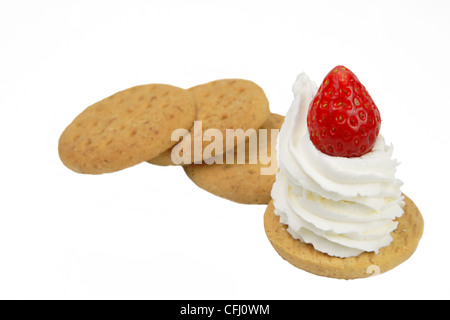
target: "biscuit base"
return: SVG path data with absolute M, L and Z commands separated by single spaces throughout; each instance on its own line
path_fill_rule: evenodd
M 288 233 L 286 225 L 280 223 L 279 216 L 275 214 L 275 210 L 272 199 L 268 205 L 264 215 L 264 225 L 266 234 L 271 244 L 281 257 L 296 267 L 316 275 L 327 277 L 342 279 L 350 279 L 363 278 L 389 271 L 408 259 L 414 253 L 423 234 L 424 224 L 423 218 L 417 207 L 412 200 L 405 196 L 405 204 L 403 216 L 396 220 L 399 222 L 397 229 L 392 232 L 393 242 L 388 246 L 380 249 L 378 254 L 371 252 L 365 252 L 356 257 L 343 258 L 328 256 L 330 255 L 318 251 L 310 244 L 305 243 L 295 239 Z

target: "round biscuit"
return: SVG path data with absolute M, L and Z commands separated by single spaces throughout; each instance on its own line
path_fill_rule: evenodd
M 311 245 L 295 239 L 288 233 L 286 225 L 280 223 L 279 216 L 275 214 L 275 209 L 272 200 L 268 205 L 264 215 L 264 226 L 266 234 L 271 244 L 281 257 L 296 267 L 311 273 L 321 276 L 342 279 L 352 279 L 368 277 L 372 275 L 379 274 L 389 271 L 408 259 L 412 255 L 416 249 L 423 233 L 424 223 L 421 213 L 411 199 L 405 196 L 405 204 L 403 216 L 398 219 L 398 228 L 391 233 L 393 240 L 389 246 L 380 249 L 378 254 L 371 252 L 365 252 L 356 257 L 343 258 L 333 257 L 318 251 Z
M 258 129 L 266 120 L 270 116 L 269 102 L 262 88 L 252 81 L 241 79 L 221 79 L 204 84 L 198 85 L 188 89 L 193 95 L 196 103 L 197 109 L 196 121 L 201 121 L 202 125 L 201 138 L 206 130 L 211 129 L 217 129 L 221 131 L 224 138 L 224 148 L 222 153 L 227 152 L 226 145 L 226 129 L 241 129 L 245 130 L 252 128 Z M 164 166 L 175 164 L 171 160 L 172 147 L 157 157 L 149 160 L 148 163 Z M 191 163 L 203 161 L 203 151 L 212 142 L 206 141 L 202 141 L 202 153 L 196 159 L 192 142 L 191 157 Z M 191 128 L 190 132 L 192 139 L 194 136 L 194 128 Z
M 147 84 L 133 87 L 116 93 L 90 106 L 77 116 L 61 135 L 58 148 L 60 157 L 63 163 L 72 170 L 79 173 L 98 174 L 113 172 L 127 168 L 155 157 L 175 144 L 171 139 L 171 135 L 174 130 L 179 128 L 190 129 L 195 118 L 196 109 L 192 94 L 184 89 L 164 84 Z
M 236 149 L 231 152 L 234 152 L 235 164 L 226 164 L 224 159 L 224 164 L 205 164 L 192 164 L 183 167 L 188 177 L 199 187 L 217 196 L 242 204 L 267 204 L 271 199 L 270 195 L 273 183 L 275 182 L 275 175 L 278 170 L 276 162 L 271 174 L 261 174 L 261 168 L 270 168 L 271 164 L 264 161 L 265 165 L 259 161 L 261 157 L 258 157 L 258 162 L 254 164 L 249 163 L 249 144 L 246 140 L 246 159 L 245 164 L 237 164 L 236 153 Z M 271 134 L 270 129 L 280 129 L 284 120 L 284 116 L 272 113 L 260 129 L 268 129 L 267 136 L 267 146 L 271 146 Z M 267 156 L 271 157 L 271 148 L 267 147 Z M 259 144 L 259 134 L 257 141 Z

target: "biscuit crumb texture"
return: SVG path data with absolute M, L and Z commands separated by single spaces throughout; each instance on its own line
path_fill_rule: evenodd
M 396 230 L 392 232 L 393 242 L 388 246 L 380 249 L 379 253 L 370 252 L 366 252 L 356 257 L 344 258 L 332 257 L 324 253 L 315 250 L 311 244 L 307 244 L 295 239 L 289 234 L 284 225 L 280 223 L 279 216 L 275 215 L 275 209 L 272 200 L 268 205 L 264 215 L 264 225 L 266 234 L 271 244 L 281 257 L 296 267 L 311 273 L 321 276 L 342 279 L 349 279 L 364 278 L 373 275 L 372 271 L 377 270 L 381 273 L 387 272 L 407 260 L 415 251 L 423 234 L 424 224 L 423 218 L 417 207 L 412 200 L 405 196 L 405 200 L 404 215 L 398 219 L 399 224 Z
M 90 106 L 77 116 L 61 135 L 58 148 L 61 160 L 68 168 L 78 173 L 99 174 L 112 172 L 124 169 L 135 165 L 157 156 L 175 144 L 171 139 L 172 131 L 179 128 L 190 129 L 195 118 L 196 110 L 194 101 L 191 94 L 186 90 L 166 84 L 150 84 L 137 86 L 121 91 Z

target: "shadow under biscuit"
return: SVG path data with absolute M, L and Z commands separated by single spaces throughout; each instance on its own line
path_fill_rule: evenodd
M 296 267 L 311 273 L 321 276 L 342 279 L 352 279 L 368 277 L 372 275 L 386 272 L 396 267 L 408 259 L 415 251 L 423 234 L 424 224 L 423 218 L 417 207 L 412 200 L 405 196 L 405 204 L 403 216 L 396 220 L 399 222 L 397 229 L 391 233 L 393 240 L 390 245 L 380 249 L 378 254 L 371 252 L 365 252 L 356 257 L 343 258 L 328 256 L 330 255 L 318 251 L 310 244 L 294 239 L 287 230 L 287 226 L 281 223 L 278 215 L 275 214 L 275 208 L 271 200 L 264 214 L 264 226 L 266 234 L 275 251 L 284 259 Z
M 265 148 L 264 153 L 267 157 L 258 157 L 257 163 L 250 163 L 249 143 L 246 140 L 245 163 L 241 164 L 237 163 L 236 158 L 237 148 L 233 151 L 234 164 L 226 164 L 225 159 L 223 164 L 214 163 L 210 164 L 205 163 L 188 165 L 183 167 L 188 177 L 199 187 L 217 196 L 242 204 L 267 204 L 271 199 L 270 193 L 273 185 L 278 168 L 276 160 L 276 150 L 271 148 L 276 142 L 276 135 L 274 143 L 272 144 L 271 129 L 278 129 L 274 132 L 278 133 L 284 120 L 283 116 L 272 113 L 260 129 L 267 129 L 267 143 L 262 143 L 261 147 Z M 260 141 L 259 130 L 257 130 L 257 136 L 258 146 Z M 258 148 L 258 155 L 261 155 L 261 149 Z

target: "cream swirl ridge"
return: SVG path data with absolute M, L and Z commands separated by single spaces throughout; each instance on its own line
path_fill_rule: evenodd
M 313 245 L 316 249 L 332 256 L 345 257 L 356 256 L 366 251 L 378 252 L 380 248 L 389 245 L 392 240 L 390 233 L 397 228 L 397 222 L 392 221 L 403 214 L 403 198 L 400 189 L 402 182 L 394 177 L 398 162 L 392 159 L 393 146 L 386 146 L 383 136 L 379 135 L 372 151 L 360 157 L 353 158 L 335 157 L 327 155 L 316 149 L 310 139 L 306 124 L 306 119 L 309 105 L 317 90 L 317 86 L 303 73 L 298 76 L 293 86 L 294 100 L 281 129 L 278 142 L 280 171 L 277 175 L 272 191 L 276 215 L 280 215 L 280 222 L 287 225 L 289 233 L 295 238 Z

